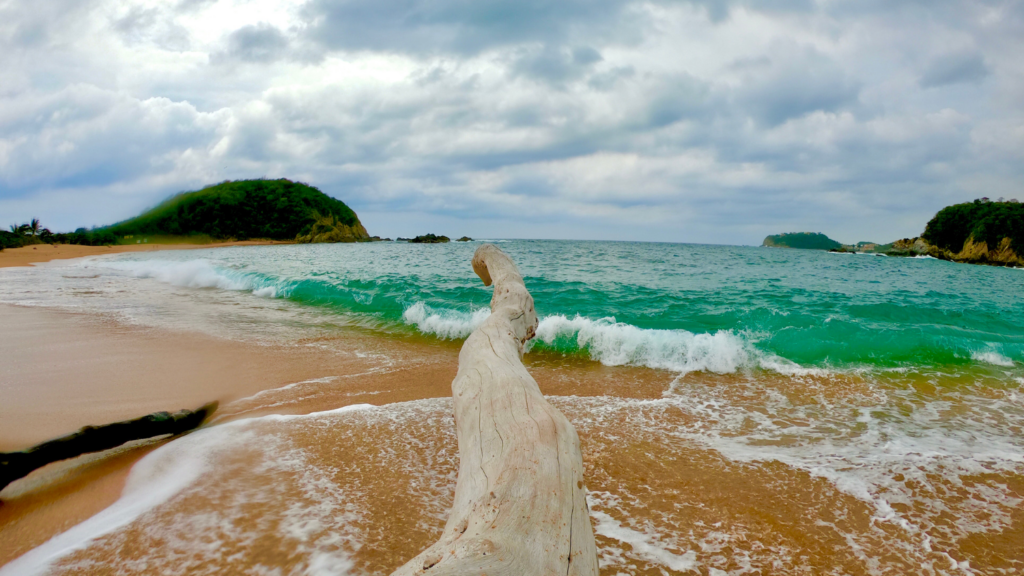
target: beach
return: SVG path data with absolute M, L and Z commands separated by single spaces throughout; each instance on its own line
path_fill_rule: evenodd
M 220 401 L 220 408 L 206 428 L 173 440 L 159 439 L 46 467 L 0 492 L 0 574 L 280 572 L 386 574 L 438 538 L 451 502 L 458 461 L 450 396 L 462 339 L 480 318 L 490 292 L 472 282 L 466 256 L 474 247 L 353 246 L 264 246 L 116 256 L 7 269 L 0 278 L 5 294 L 0 313 L 4 325 L 20 327 L 1 336 L 0 450 L 19 449 L 84 426 Z M 544 255 L 603 251 L 602 262 L 626 250 L 633 260 L 646 246 L 512 243 L 542 316 L 537 342 L 523 361 L 551 403 L 568 416 L 580 435 L 590 510 L 603 574 L 720 573 L 1010 573 L 1024 568 L 1018 542 L 1024 541 L 1024 458 L 1019 439 L 1023 396 L 1017 340 L 989 331 L 975 352 L 945 352 L 936 340 L 921 352 L 895 351 L 871 368 L 857 354 L 883 355 L 870 339 L 859 343 L 851 323 L 838 333 L 851 344 L 822 361 L 782 339 L 769 346 L 739 330 L 698 329 L 695 322 L 715 325 L 706 311 L 688 318 L 692 329 L 647 326 L 624 303 L 642 293 L 644 306 L 677 298 L 652 292 L 660 280 L 637 285 L 633 276 L 608 277 L 614 266 L 594 267 L 605 279 L 578 284 L 539 272 Z M 768 254 L 772 258 L 803 258 L 785 267 L 835 265 L 841 277 L 882 278 L 908 270 L 886 259 Z M 764 252 L 681 246 L 680 257 L 758 263 Z M 806 291 L 782 314 L 751 317 L 786 323 L 785 335 L 804 323 Z M 906 263 L 948 284 L 959 271 L 946 262 L 916 261 Z M 700 292 L 701 298 L 727 310 L 729 293 Z M 1013 270 L 985 270 L 997 282 L 1014 283 Z M 404 268 L 409 254 L 431 259 L 428 268 Z M 701 268 L 690 268 L 688 286 L 701 292 Z M 603 319 L 597 306 L 618 308 L 617 321 Z M 823 328 L 845 321 L 835 306 Z M 918 304 L 923 315 L 936 306 L 934 296 Z M 867 300 L 861 295 L 849 304 L 857 312 Z M 960 323 L 989 309 L 983 302 Z M 832 337 L 813 324 L 816 339 Z M 905 342 L 920 328 L 902 331 Z M 744 276 L 760 273 L 748 263 Z M 708 285 L 736 285 L 716 278 Z
M 265 240 L 252 240 L 248 241 L 235 241 L 204 244 L 179 243 L 173 244 L 142 243 L 138 244 L 124 244 L 104 246 L 91 246 L 68 244 L 39 244 L 7 249 L 0 252 L 0 268 L 8 267 L 27 266 L 59 259 L 68 259 L 131 252 L 140 252 L 197 249 L 240 246 L 284 244 L 287 242 Z

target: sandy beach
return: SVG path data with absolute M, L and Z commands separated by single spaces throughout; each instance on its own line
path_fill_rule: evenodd
M 455 369 L 452 351 L 426 352 L 400 370 L 381 365 L 373 360 L 315 346 L 276 348 L 220 340 L 197 334 L 183 334 L 134 328 L 86 315 L 0 305 L 0 324 L 19 327 L 17 331 L 5 330 L 0 337 L 0 355 L 5 359 L 0 368 L 0 450 L 18 450 L 73 431 L 82 426 L 128 419 L 156 411 L 194 408 L 215 398 L 223 403 L 215 419 L 238 417 L 230 408 L 230 401 L 302 380 L 368 372 L 345 397 L 311 401 L 277 410 L 304 413 L 359 402 L 384 403 L 446 394 Z M 7 487 L 0 497 L 0 538 L 5 544 L 0 552 L 1 565 L 112 503 L 119 496 L 128 467 L 156 445 L 147 444 L 132 450 L 118 450 L 51 465 Z M 369 396 L 358 394 L 359 389 L 380 392 Z M 359 344 L 358 349 L 372 350 L 372 345 Z
M 307 414 L 362 403 L 380 405 L 421 399 L 450 397 L 450 383 L 457 370 L 458 344 L 391 340 L 358 333 L 322 341 L 307 341 L 294 346 L 265 346 L 214 338 L 210 336 L 132 327 L 93 315 L 0 305 L 0 323 L 20 329 L 0 332 L 0 354 L 5 360 L 0 368 L 0 451 L 19 450 L 83 427 L 131 418 L 156 411 L 193 408 L 215 399 L 222 403 L 211 424 L 270 413 Z M 0 566 L 114 503 L 120 495 L 129 470 L 134 463 L 167 440 L 157 439 L 46 466 L 0 491 Z M 547 391 L 566 395 L 603 382 L 594 392 L 618 390 L 617 394 L 655 397 L 663 378 L 637 378 L 635 371 L 586 363 L 573 369 L 564 362 L 540 358 L 531 367 Z M 245 399 L 292 384 L 336 377 L 342 384 L 314 396 L 293 398 L 269 408 Z M 394 550 L 388 556 L 399 560 L 401 552 Z
M 46 262 L 59 259 L 67 259 L 130 252 L 144 252 L 164 250 L 177 250 L 200 249 L 236 246 L 290 244 L 290 242 L 263 240 L 252 240 L 199 244 L 178 243 L 172 244 L 137 244 L 102 246 L 90 246 L 66 244 L 41 244 L 9 249 L 0 251 L 0 268 L 20 266 L 28 266 L 34 263 Z

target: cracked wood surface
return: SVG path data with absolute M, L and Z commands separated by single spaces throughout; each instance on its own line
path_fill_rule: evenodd
M 459 355 L 459 371 L 452 384 L 460 463 L 453 505 L 441 539 L 394 572 L 393 576 L 420 575 L 596 575 L 598 571 L 595 541 L 587 507 L 579 438 L 568 420 L 545 400 L 534 380 L 521 362 L 524 343 L 534 336 L 538 323 L 532 299 L 514 262 L 493 244 L 479 246 L 471 264 L 486 286 L 494 284 L 490 316 L 466 341 Z

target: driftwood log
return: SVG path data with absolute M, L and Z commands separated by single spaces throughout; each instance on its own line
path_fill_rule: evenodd
M 176 413 L 158 412 L 137 419 L 98 426 L 87 426 L 74 433 L 58 438 L 19 452 L 0 453 L 0 491 L 12 482 L 25 476 L 34 470 L 54 462 L 116 447 L 131 441 L 169 434 L 178 434 L 197 428 L 216 410 L 218 403 L 213 402 L 194 410 L 182 410 Z
M 458 373 L 452 384 L 460 463 L 453 505 L 441 539 L 394 572 L 393 576 L 420 575 L 596 575 L 598 571 L 595 541 L 585 497 L 582 460 L 578 436 L 566 417 L 545 400 L 538 386 L 521 362 L 524 344 L 535 335 L 538 323 L 533 300 L 511 258 L 489 243 L 478 248 L 471 264 L 486 286 L 494 283 L 490 317 L 467 339 L 460 353 Z

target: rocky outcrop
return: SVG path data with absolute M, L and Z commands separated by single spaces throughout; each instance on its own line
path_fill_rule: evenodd
M 408 242 L 413 243 L 426 243 L 430 244 L 437 243 L 446 243 L 450 242 L 450 238 L 442 235 L 438 236 L 431 233 L 431 234 L 422 235 L 408 240 Z
M 487 243 L 476 250 L 471 266 L 486 286 L 494 283 L 490 317 L 468 337 L 459 355 L 459 370 L 452 384 L 460 463 L 453 504 L 441 539 L 394 572 L 392 576 L 464 576 L 486 574 L 490 576 L 558 575 L 575 576 L 597 576 L 598 568 L 595 540 L 586 500 L 582 458 L 577 433 L 564 415 L 547 402 L 521 360 L 524 344 L 535 335 L 538 321 L 532 298 L 512 260 L 495 246 Z
M 351 226 L 342 223 L 331 214 L 323 217 L 317 214 L 313 216 L 315 221 L 306 234 L 299 233 L 295 239 L 297 243 L 326 243 L 349 242 L 371 241 L 371 237 L 361 223 L 357 221 Z
M 473 240 L 473 239 L 467 236 L 460 237 L 462 238 L 457 239 L 457 242 L 468 242 Z
M 967 240 L 960 252 L 955 253 L 947 249 L 943 249 L 931 244 L 922 238 L 918 237 L 895 241 L 887 254 L 893 256 L 920 256 L 925 255 L 954 262 L 1003 266 L 1024 267 L 1024 259 L 1019 256 L 1013 248 L 1011 239 L 1007 237 L 1002 239 L 994 249 L 990 249 L 986 242 L 976 242 L 973 237 Z

